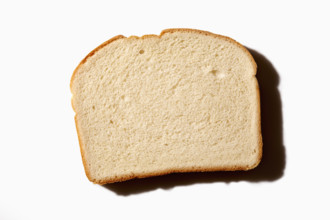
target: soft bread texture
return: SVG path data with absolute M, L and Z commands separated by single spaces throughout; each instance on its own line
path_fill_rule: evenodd
M 188 29 L 167 29 L 159 35 L 146 35 L 140 38 L 133 36 L 128 38 L 117 36 L 102 44 L 85 57 L 75 70 L 71 80 L 72 106 L 76 113 L 75 120 L 85 172 L 89 180 L 95 183 L 102 184 L 177 172 L 249 170 L 257 166 L 261 160 L 262 150 L 262 143 L 260 123 L 260 103 L 258 83 L 255 77 L 257 67 L 253 58 L 246 48 L 230 38 L 203 31 Z

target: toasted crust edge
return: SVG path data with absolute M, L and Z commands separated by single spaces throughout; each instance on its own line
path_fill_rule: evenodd
M 211 32 L 201 30 L 184 28 L 173 28 L 164 30 L 158 35 L 150 34 L 139 37 L 135 36 L 130 36 L 129 38 L 143 39 L 155 37 L 161 38 L 164 34 L 168 33 L 181 32 L 185 32 L 198 33 L 204 35 L 222 39 L 234 44 L 243 50 L 248 56 L 254 68 L 254 78 L 256 83 L 257 101 L 256 99 L 257 107 L 257 121 L 256 121 L 259 133 L 258 137 L 259 147 L 259 153 L 255 164 L 248 166 L 217 167 L 201 168 L 175 169 L 164 170 L 162 171 L 143 174 L 131 175 L 124 175 L 120 177 L 112 178 L 107 178 L 100 180 L 93 179 L 90 174 L 85 157 L 84 145 L 82 141 L 77 118 L 77 115 L 75 115 L 75 122 L 78 138 L 82 160 L 85 172 L 87 177 L 91 182 L 102 185 L 105 184 L 124 181 L 137 178 L 145 178 L 155 176 L 160 176 L 173 173 L 200 172 L 225 171 L 247 171 L 253 169 L 259 165 L 262 158 L 262 148 L 263 144 L 262 142 L 261 123 L 260 100 L 260 92 L 257 80 L 255 76 L 257 72 L 257 65 L 253 57 L 249 51 L 242 45 L 233 39 L 229 37 L 221 35 L 215 34 Z M 90 52 L 79 64 L 74 71 L 71 78 L 70 83 L 70 90 L 72 94 L 71 103 L 73 103 L 74 95 L 72 88 L 73 81 L 80 67 L 86 62 L 88 58 L 92 57 L 95 53 L 107 45 L 119 39 L 126 38 L 126 37 L 122 35 L 118 35 L 106 41 Z M 72 106 L 75 113 L 76 113 L 73 104 Z

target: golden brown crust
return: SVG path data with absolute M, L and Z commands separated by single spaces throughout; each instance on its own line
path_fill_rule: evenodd
M 144 174 L 130 175 L 124 175 L 118 178 L 106 178 L 102 180 L 98 181 L 92 181 L 90 178 L 89 180 L 97 184 L 103 185 L 105 184 L 117 182 L 121 182 L 132 179 L 139 179 L 146 178 L 154 176 L 161 176 L 173 173 L 177 173 L 198 172 L 204 172 L 225 171 L 246 171 L 254 168 L 253 166 L 252 168 L 245 166 L 233 166 L 231 167 L 217 167 L 201 168 L 197 168 L 177 169 L 173 169 L 165 170 L 157 172 L 153 172 Z M 256 167 L 258 164 L 257 162 Z
M 259 152 L 258 158 L 256 164 L 252 167 L 249 169 L 253 169 L 258 166 L 262 158 L 262 156 L 263 148 L 262 150 L 263 144 L 262 138 L 261 123 L 261 115 L 260 98 L 260 91 L 258 82 L 256 77 L 255 76 L 256 88 L 256 93 L 257 113 L 257 120 L 258 134 Z
M 82 160 L 85 172 L 88 179 L 93 182 L 91 176 L 90 177 L 90 172 L 86 163 L 87 163 L 87 162 L 85 158 L 85 152 L 83 146 L 82 148 L 83 144 L 83 143 L 80 137 L 81 137 L 78 123 L 77 116 L 75 116 L 75 122 L 78 138 Z
M 260 103 L 260 98 L 258 82 L 255 77 L 256 82 L 257 98 L 257 103 L 258 119 L 257 123 L 259 134 L 259 152 L 258 159 L 254 165 L 250 166 L 243 166 L 221 167 L 197 168 L 178 169 L 166 170 L 155 172 L 143 174 L 131 175 L 126 175 L 121 177 L 113 178 L 106 178 L 100 181 L 96 180 L 91 177 L 90 172 L 86 163 L 84 148 L 83 146 L 84 144 L 81 139 L 81 135 L 79 131 L 79 127 L 78 123 L 77 116 L 75 116 L 75 121 L 81 154 L 84 167 L 86 175 L 90 181 L 101 185 L 109 183 L 118 182 L 124 181 L 136 178 L 144 178 L 154 176 L 159 176 L 168 174 L 173 173 L 196 172 L 228 171 L 250 170 L 258 166 L 261 160 L 262 156 L 262 143 L 261 126 Z M 165 33 L 183 32 L 198 33 L 204 35 L 222 39 L 234 44 L 240 48 L 249 56 L 250 60 L 254 67 L 254 71 L 255 75 L 257 71 L 257 66 L 252 56 L 248 50 L 242 45 L 234 40 L 228 37 L 201 30 L 193 29 L 178 28 L 176 29 L 166 29 L 161 32 L 160 35 L 145 35 L 141 37 L 133 36 L 128 37 L 128 39 L 144 39 L 156 37 L 161 38 Z M 72 84 L 75 77 L 79 68 L 86 62 L 88 58 L 92 57 L 95 53 L 105 46 L 119 39 L 127 38 L 121 35 L 119 35 L 114 37 L 103 43 L 88 54 L 80 63 L 75 69 L 71 78 L 70 85 L 71 91 L 73 95 L 72 100 L 74 96 L 72 89 Z M 74 111 L 75 111 L 73 104 L 72 106 Z

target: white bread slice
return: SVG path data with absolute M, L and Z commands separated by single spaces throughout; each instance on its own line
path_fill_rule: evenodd
M 261 160 L 262 150 L 262 143 L 260 123 L 260 104 L 258 83 L 255 77 L 257 67 L 253 58 L 246 48 L 230 38 L 203 31 L 188 29 L 167 29 L 159 35 L 146 35 L 140 38 L 133 36 L 128 38 L 117 36 L 99 46 L 84 58 L 74 72 L 71 80 L 72 106 L 76 114 L 75 118 L 82 158 L 86 174 L 89 180 L 95 183 L 102 184 L 177 172 L 249 170 L 257 166 Z

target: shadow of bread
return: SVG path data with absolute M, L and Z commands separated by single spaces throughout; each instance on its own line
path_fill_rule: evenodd
M 221 182 L 227 183 L 241 181 L 255 182 L 266 181 L 275 181 L 283 176 L 286 161 L 285 158 L 285 150 L 283 142 L 282 115 L 282 107 L 280 94 L 277 88 L 280 80 L 279 75 L 269 60 L 258 52 L 252 49 L 248 49 L 254 58 L 258 66 L 257 77 L 260 89 L 261 109 L 261 118 L 263 142 L 263 157 L 258 167 L 249 171 L 237 171 L 190 173 L 179 173 L 143 179 L 136 179 L 123 182 L 109 184 L 102 186 L 120 195 L 127 196 L 133 194 L 141 193 L 155 190 L 160 188 L 165 189 L 170 189 L 177 186 L 182 186 L 195 184 Z

